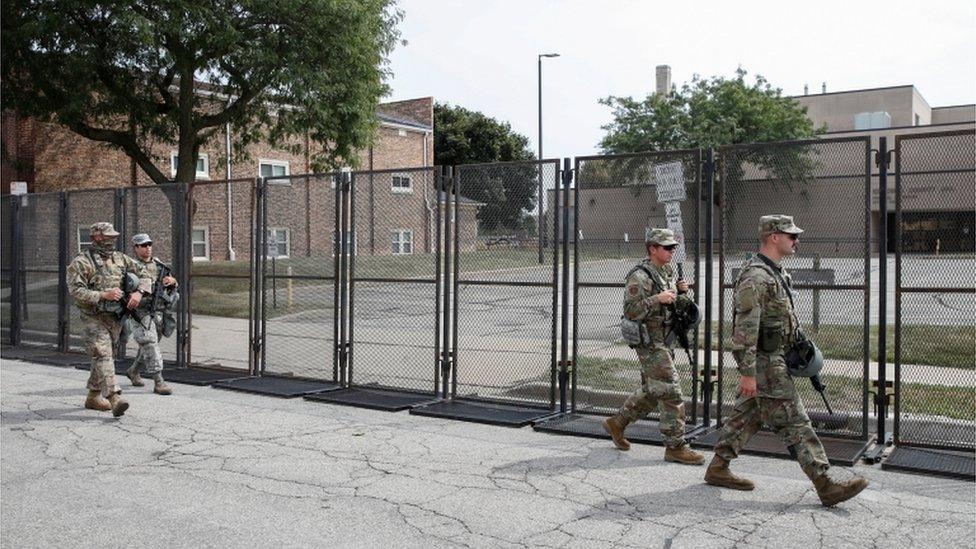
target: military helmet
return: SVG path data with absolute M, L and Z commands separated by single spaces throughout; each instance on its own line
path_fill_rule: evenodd
M 823 357 L 822 353 L 812 340 L 806 339 L 801 339 L 792 345 L 784 358 L 790 375 L 796 377 L 813 377 L 819 375 L 823 367 Z

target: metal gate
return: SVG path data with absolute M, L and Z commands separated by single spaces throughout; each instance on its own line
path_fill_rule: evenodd
M 674 229 L 681 243 L 674 259 L 679 275 L 693 284 L 695 301 L 699 304 L 703 278 L 700 263 L 703 228 L 700 217 L 702 151 L 696 150 L 624 155 L 581 157 L 576 159 L 576 181 L 571 223 L 574 275 L 574 363 L 571 396 L 572 410 L 586 413 L 613 414 L 641 384 L 641 366 L 634 353 L 621 338 L 619 327 L 627 272 L 648 256 L 644 241 L 645 227 L 668 227 Z M 689 425 L 696 424 L 699 414 L 700 388 L 698 336 L 694 333 L 690 353 L 675 348 L 674 360 L 682 391 L 690 405 L 685 407 Z M 649 417 L 658 418 L 656 411 Z
M 435 395 L 438 359 L 440 326 L 440 240 L 443 199 L 435 183 L 435 173 L 433 167 L 408 170 L 389 170 L 352 173 L 349 246 L 352 251 L 349 260 L 348 342 L 349 347 L 347 382 L 351 385 Z
M 976 192 L 974 188 L 976 145 L 973 130 L 933 134 L 895 136 L 896 165 L 894 237 L 895 253 L 894 357 L 894 440 L 897 445 L 969 451 L 976 451 L 976 409 L 973 398 L 976 385 L 974 342 L 976 338 L 976 311 L 973 254 L 976 249 Z
M 185 243 L 182 264 L 177 273 L 186 273 L 188 290 L 183 298 L 186 306 L 185 315 L 186 362 L 194 366 L 218 367 L 235 371 L 243 375 L 252 371 L 254 364 L 253 340 L 255 321 L 254 270 L 257 227 L 257 179 L 200 181 L 187 185 L 185 211 L 187 221 L 183 226 L 182 238 Z
M 730 414 L 739 385 L 731 352 L 726 352 L 731 336 L 733 286 L 741 264 L 759 249 L 759 216 L 774 213 L 790 214 L 803 230 L 796 255 L 784 259 L 784 265 L 792 275 L 797 314 L 804 332 L 817 342 L 825 357 L 823 377 L 834 414 L 828 414 L 818 394 L 806 380 L 796 379 L 796 387 L 819 434 L 866 440 L 868 436 L 869 346 L 871 332 L 870 304 L 872 288 L 871 231 L 871 148 L 868 136 L 834 139 L 728 146 L 717 150 L 717 179 L 720 215 L 718 233 L 721 237 L 717 295 L 713 297 L 718 306 L 718 388 L 715 414 L 720 422 Z M 855 460 L 864 446 L 850 446 Z
M 448 394 L 455 397 L 507 402 L 553 410 L 555 406 L 554 376 L 556 364 L 558 235 L 554 233 L 551 239 L 539 239 L 539 213 L 531 210 L 541 185 L 543 196 L 553 196 L 559 184 L 559 161 L 474 164 L 456 167 L 451 220 L 448 243 L 452 252 L 450 262 L 453 284 L 450 294 L 453 319 L 449 341 L 453 366 Z M 478 199 L 487 193 L 496 198 L 489 204 Z

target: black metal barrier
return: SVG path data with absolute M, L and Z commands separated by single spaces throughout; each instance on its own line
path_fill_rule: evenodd
M 729 352 L 732 286 L 742 261 L 759 248 L 758 218 L 765 213 L 790 213 L 804 230 L 798 254 L 784 262 L 793 275 L 800 324 L 826 354 L 825 378 L 832 414 L 803 379 L 796 384 L 817 430 L 835 461 L 853 461 L 875 433 L 885 435 L 888 394 L 894 394 L 894 442 L 900 447 L 973 453 L 973 298 L 972 257 L 974 251 L 973 131 L 896 137 L 893 157 L 883 145 L 874 157 L 867 137 L 740 145 L 715 149 L 577 158 L 574 164 L 549 161 L 299 175 L 37 194 L 1 199 L 0 322 L 5 342 L 50 353 L 78 351 L 83 335 L 64 281 L 68 262 L 88 245 L 88 226 L 97 221 L 112 220 L 120 231 L 118 249 L 131 253 L 130 236 L 145 231 L 154 237 L 156 255 L 172 262 L 182 290 L 176 337 L 163 343 L 170 377 L 243 390 L 393 410 L 408 408 L 420 414 L 514 425 L 536 423 L 545 430 L 602 437 L 598 423 L 640 385 L 639 364 L 621 340 L 618 326 L 625 273 L 645 256 L 643 236 L 646 226 L 671 227 L 683 233 L 682 275 L 692 282 L 704 319 L 688 351 L 674 350 L 691 436 L 708 446 L 733 404 L 738 381 Z M 895 193 L 880 185 L 872 204 L 872 166 L 877 160 L 879 184 L 895 163 Z M 659 441 L 651 421 L 635 428 L 638 440 Z M 888 242 L 894 254 L 895 285 L 886 285 Z M 754 452 L 775 452 L 760 433 Z M 894 385 L 888 389 L 888 356 L 894 359 Z
M 739 376 L 735 374 L 735 363 L 728 349 L 732 334 L 732 294 L 740 266 L 760 248 L 759 219 L 763 214 L 784 213 L 793 215 L 795 223 L 806 231 L 800 236 L 796 254 L 784 259 L 783 265 L 793 276 L 792 290 L 798 318 L 803 332 L 816 342 L 826 358 L 822 375 L 832 414 L 808 380 L 797 378 L 794 383 L 830 458 L 834 462 L 851 463 L 859 457 L 868 443 L 871 315 L 871 150 L 869 137 L 845 138 L 722 147 L 717 150 L 716 191 L 720 211 L 718 233 L 721 237 L 716 294 L 712 296 L 717 306 L 717 382 L 714 412 L 720 426 L 735 404 Z M 757 447 L 766 445 L 785 456 L 787 452 L 783 444 L 767 444 L 764 438 L 774 439 L 770 433 L 760 433 L 754 440 Z M 714 443 L 715 434 L 702 442 Z
M 895 210 L 890 224 L 895 255 L 895 271 L 893 319 L 894 405 L 893 443 L 897 446 L 883 467 L 973 479 L 976 444 L 976 407 L 973 399 L 976 376 L 973 342 L 976 338 L 973 257 L 976 246 L 976 214 L 973 209 L 976 199 L 973 183 L 976 172 L 976 142 L 973 130 L 895 137 Z

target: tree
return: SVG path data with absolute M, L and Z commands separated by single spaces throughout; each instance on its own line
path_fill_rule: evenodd
M 108 143 L 126 152 L 157 185 L 171 181 L 153 160 L 149 144 L 155 141 L 176 145 L 178 160 L 174 181 L 193 182 L 199 148 L 230 122 L 236 129 L 238 151 L 261 137 L 275 146 L 289 147 L 305 136 L 318 145 L 311 160 L 318 167 L 350 162 L 372 136 L 378 99 L 386 92 L 387 58 L 399 37 L 396 27 L 402 15 L 389 0 L 164 0 L 160 1 L 78 0 L 9 0 L 2 3 L 2 106 L 48 122 L 56 122 L 89 139 Z
M 527 137 L 512 130 L 509 123 L 496 120 L 481 113 L 458 106 L 435 104 L 434 112 L 435 140 L 435 162 L 440 165 L 458 166 L 473 164 L 526 161 L 535 159 L 529 147 Z M 486 231 L 511 230 L 528 232 L 534 230 L 534 220 L 525 213 L 534 209 L 537 199 L 539 171 L 532 164 L 503 166 L 462 167 L 461 193 L 464 197 L 486 204 L 478 210 L 479 226 Z
M 745 79 L 747 72 L 740 68 L 732 79 L 716 76 L 706 80 L 696 75 L 680 89 L 665 95 L 651 94 L 643 100 L 610 96 L 599 101 L 613 109 L 613 121 L 602 128 L 608 132 L 600 142 L 601 149 L 608 154 L 714 147 L 732 144 L 789 140 L 814 137 L 826 128 L 816 129 L 806 115 L 806 108 L 791 98 L 782 96 L 781 89 L 772 87 L 764 77 L 757 75 L 750 86 Z
M 739 68 L 732 79 L 716 76 L 706 80 L 695 74 L 692 81 L 666 95 L 651 94 L 643 100 L 610 96 L 599 101 L 613 109 L 613 121 L 602 128 L 607 131 L 599 145 L 606 154 L 629 153 L 715 147 L 734 144 L 784 141 L 811 138 L 826 131 L 826 127 L 816 128 L 806 115 L 806 108 L 790 97 L 783 97 L 781 89 L 772 87 L 765 78 L 757 74 L 752 85 L 746 82 L 747 71 Z M 740 180 L 751 165 L 790 186 L 790 182 L 807 180 L 815 172 L 819 159 L 817 146 L 786 144 L 774 147 L 747 147 L 721 157 L 720 167 L 724 181 Z M 618 162 L 617 171 L 625 173 L 625 181 L 640 176 L 647 159 L 624 159 Z M 587 175 L 597 185 L 602 178 L 595 166 Z M 640 193 L 640 187 L 635 187 L 633 192 Z

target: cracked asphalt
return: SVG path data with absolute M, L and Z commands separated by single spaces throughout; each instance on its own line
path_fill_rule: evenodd
M 976 496 L 973 483 L 889 472 L 866 466 L 856 467 L 872 484 L 858 499 L 824 510 L 796 463 L 748 456 L 735 460 L 734 469 L 758 482 L 755 492 L 726 491 L 702 483 L 704 468 L 665 463 L 662 447 L 635 445 L 630 452 L 618 452 L 604 441 L 383 412 L 180 385 L 169 398 L 151 394 L 151 388 L 123 388 L 132 406 L 123 418 L 82 409 L 86 372 L 5 360 L 0 369 L 0 515 L 2 547 L 227 547 L 250 546 L 315 547 L 775 547 L 974 547 Z M 841 477 L 852 471 L 833 469 Z

